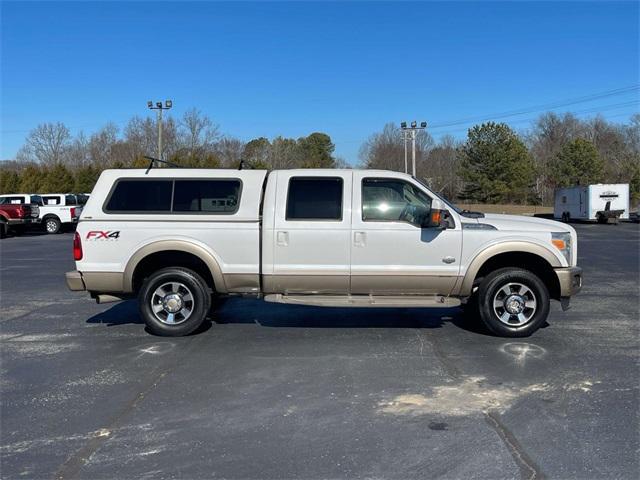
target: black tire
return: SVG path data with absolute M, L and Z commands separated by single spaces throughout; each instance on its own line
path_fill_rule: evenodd
M 43 224 L 45 231 L 49 234 L 58 234 L 61 230 L 61 224 L 60 220 L 56 217 L 48 217 L 44 219 Z
M 152 334 L 175 337 L 188 335 L 200 327 L 205 320 L 211 308 L 211 293 L 205 281 L 195 272 L 188 269 L 176 267 L 170 267 L 159 270 L 148 277 L 144 282 L 138 296 L 138 305 L 140 314 Z M 185 309 L 191 311 L 185 320 L 181 311 L 175 313 L 173 317 L 169 317 L 170 313 L 164 309 L 155 314 L 152 308 L 152 301 L 159 307 L 161 306 L 158 290 L 165 284 L 176 284 L 182 286 L 177 289 L 180 299 L 179 304 L 183 304 Z M 173 295 L 175 289 L 166 290 L 167 295 Z M 189 297 L 193 300 L 184 300 Z
M 6 238 L 7 235 L 8 227 L 5 221 L 1 221 L 3 222 L 0 222 L 0 239 L 2 239 Z
M 479 308 L 480 317 L 489 331 L 496 335 L 503 337 L 528 337 L 545 324 L 549 311 L 550 303 L 548 290 L 544 283 L 534 274 L 527 270 L 510 267 L 496 270 L 483 279 L 478 290 Z M 524 310 L 519 314 L 510 314 L 505 307 L 509 298 L 514 299 L 514 304 L 522 306 Z M 494 303 L 504 302 L 504 307 L 494 307 Z M 509 291 L 512 293 L 508 295 L 504 291 Z

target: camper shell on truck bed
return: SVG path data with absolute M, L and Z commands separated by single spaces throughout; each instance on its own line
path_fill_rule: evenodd
M 140 312 L 152 332 L 168 335 L 185 335 L 200 325 L 218 299 L 231 295 L 254 295 L 273 302 L 323 306 L 412 307 L 453 307 L 464 304 L 495 333 L 507 336 L 524 336 L 533 333 L 547 318 L 550 298 L 559 299 L 566 308 L 570 297 L 582 288 L 581 268 L 577 267 L 577 235 L 571 226 L 542 219 L 461 211 L 438 196 L 416 178 L 397 172 L 377 170 L 315 169 L 271 171 L 157 168 L 149 170 L 104 170 L 82 212 L 74 240 L 76 270 L 65 275 L 70 290 L 86 290 L 100 302 L 138 296 Z

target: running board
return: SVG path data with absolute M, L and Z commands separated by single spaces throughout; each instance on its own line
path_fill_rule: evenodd
M 266 302 L 300 305 L 331 307 L 381 307 L 404 308 L 422 308 L 426 307 L 437 308 L 447 308 L 456 307 L 461 304 L 460 300 L 456 298 L 440 296 L 379 296 L 357 295 L 350 296 L 312 295 L 295 295 L 270 294 L 263 296 Z

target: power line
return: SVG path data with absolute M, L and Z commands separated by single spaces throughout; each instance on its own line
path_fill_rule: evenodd
M 628 101 L 619 103 L 605 105 L 581 110 L 563 112 L 574 115 L 580 115 L 588 113 L 594 113 L 638 105 L 638 102 L 634 101 Z M 535 120 L 540 117 L 530 117 L 506 122 L 510 125 L 536 121 Z M 434 132 L 439 136 L 468 130 L 469 126 L 440 132 Z M 343 140 L 339 142 L 342 144 L 363 143 L 363 139 L 352 139 L 348 140 Z M 611 118 L 638 113 L 632 111 L 632 112 L 606 116 L 607 118 Z
M 566 106 L 589 102 L 600 99 L 630 93 L 640 89 L 640 85 L 625 87 L 616 89 L 568 99 L 555 101 L 550 103 L 537 105 L 499 113 L 485 115 L 465 118 L 433 124 L 429 127 L 432 129 L 461 125 L 471 123 L 489 121 L 495 119 L 511 117 L 543 110 L 548 110 L 561 107 Z
M 565 112 L 565 113 L 577 116 L 589 113 L 595 113 L 638 105 L 636 101 L 629 102 L 626 102 L 615 104 L 606 105 L 601 107 L 592 107 L 587 109 Z M 509 125 L 533 122 L 540 117 L 532 117 L 528 118 L 508 122 Z M 464 127 L 437 133 L 439 136 L 468 130 L 468 127 Z M 617 114 L 614 116 L 607 116 L 610 118 L 627 115 L 631 116 L 635 112 Z

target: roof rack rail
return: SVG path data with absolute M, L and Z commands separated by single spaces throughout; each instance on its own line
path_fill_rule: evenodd
M 153 157 L 147 156 L 142 157 L 150 160 L 149 166 L 145 172 L 145 175 L 149 173 L 149 172 L 153 167 L 155 162 L 160 162 L 175 168 L 182 168 L 181 166 L 171 162 Z

